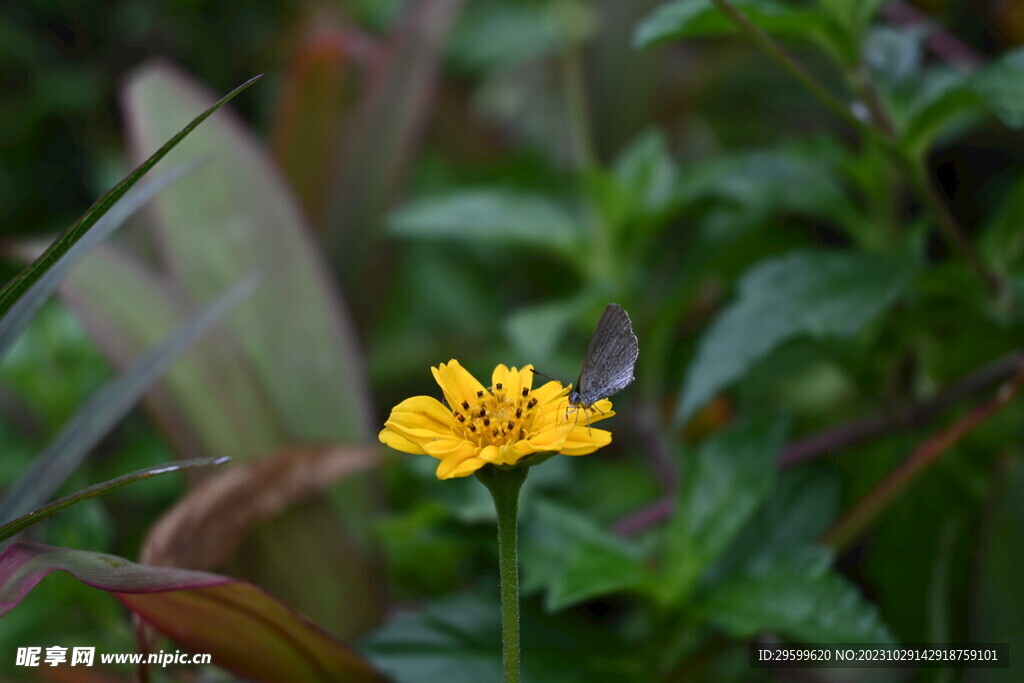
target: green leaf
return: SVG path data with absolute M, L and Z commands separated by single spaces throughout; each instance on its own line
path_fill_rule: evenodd
M 647 232 L 662 226 L 683 201 L 679 183 L 679 169 L 671 157 L 665 137 L 660 131 L 652 130 L 637 137 L 617 157 L 610 173 L 593 171 L 587 179 L 591 194 L 601 211 L 605 221 L 629 243 L 634 243 L 639 231 Z
M 736 25 L 709 0 L 675 0 L 661 5 L 639 24 L 634 33 L 633 42 L 636 47 L 643 48 L 672 40 L 679 39 L 733 34 L 737 32 Z M 843 42 L 844 38 L 827 14 L 815 9 L 795 7 L 773 0 L 734 0 L 731 4 L 745 15 L 753 23 L 773 35 L 811 41 L 832 54 L 844 54 Z
M 525 358 L 530 358 L 537 368 L 546 367 L 546 363 L 552 360 L 559 343 L 572 325 L 588 308 L 591 302 L 581 297 L 549 301 L 517 310 L 508 317 L 505 324 L 505 330 L 513 347 Z
M 419 613 L 393 620 L 370 635 L 360 648 L 380 670 L 396 683 L 430 683 L 436 681 L 451 683 L 475 683 L 502 680 L 501 632 L 497 590 L 450 596 L 434 601 Z M 540 683 L 552 680 L 553 672 L 560 683 L 583 683 L 600 680 L 604 683 L 622 683 L 646 679 L 638 674 L 635 650 L 604 626 L 566 614 L 555 617 L 538 612 L 527 600 L 522 606 L 522 678 L 525 683 Z
M 978 247 L 985 260 L 1001 273 L 1006 273 L 1019 264 L 1024 251 L 1024 209 L 1024 177 L 1018 177 L 1009 182 L 1009 187 L 1003 195 L 1002 201 L 997 204 L 988 203 L 987 221 L 979 239 Z
M 0 543 L 14 536 L 30 526 L 82 501 L 104 494 L 133 482 L 189 468 L 215 466 L 227 462 L 229 458 L 199 458 L 145 468 L 86 488 L 57 500 L 0 526 Z
M 778 452 L 786 436 L 786 425 L 777 419 L 762 418 L 735 425 L 727 431 L 710 437 L 688 455 L 683 472 L 684 484 L 679 494 L 676 510 L 666 530 L 664 552 L 652 590 L 663 604 L 677 604 L 690 596 L 709 567 L 729 545 L 759 507 L 773 486 Z
M 720 583 L 712 588 L 698 607 L 700 614 L 736 638 L 749 638 L 760 633 L 773 633 L 799 641 L 810 642 L 893 643 L 894 639 L 875 606 L 865 600 L 858 590 L 839 574 L 831 570 L 832 557 L 830 552 L 820 548 L 809 547 L 800 552 L 788 553 L 744 574 Z
M 911 158 L 921 158 L 939 137 L 982 110 L 983 101 L 970 86 L 969 79 L 959 72 L 950 70 L 940 72 L 932 71 L 917 79 L 920 83 L 912 100 L 911 107 L 900 124 L 903 147 Z
M 44 450 L 10 487 L 0 503 L 0 520 L 25 513 L 49 498 L 75 470 L 91 450 L 169 368 L 174 362 L 220 322 L 254 289 L 255 279 L 249 278 L 233 287 L 143 357 L 130 369 L 100 389 L 82 406 Z
M 524 569 L 523 590 L 527 592 L 544 588 L 547 592 L 545 606 L 550 611 L 555 612 L 598 596 L 612 594 L 637 585 L 647 577 L 641 552 L 631 544 L 610 534 L 585 517 L 549 502 L 539 500 L 532 508 L 533 524 L 523 553 Z
M 244 678 L 259 681 L 378 681 L 379 677 L 359 655 L 279 601 L 251 584 L 210 573 L 137 564 L 108 554 L 21 543 L 11 545 L 0 556 L 0 616 L 16 606 L 49 572 L 64 570 L 86 584 L 109 592 L 147 623 L 191 651 L 211 654 L 213 663 Z
M 688 205 L 708 198 L 726 205 L 733 217 L 727 222 L 732 235 L 735 230 L 736 215 L 751 227 L 760 227 L 775 216 L 797 216 L 826 221 L 856 236 L 866 229 L 863 209 L 851 200 L 851 192 L 844 186 L 842 164 L 848 163 L 849 153 L 838 148 L 834 141 L 824 138 L 810 138 L 772 148 L 714 157 L 706 162 L 688 167 L 681 183 L 683 199 Z
M 151 168 L 172 150 L 201 123 L 222 106 L 263 76 L 257 76 L 243 84 L 215 103 L 189 122 L 169 138 L 160 138 L 167 141 L 140 164 L 135 170 L 99 199 L 74 223 L 39 257 L 0 291 L 0 315 L 4 315 L 30 287 L 48 270 L 107 213 L 116 202 Z
M 175 161 L 210 158 L 207 167 L 169 189 L 154 201 L 153 227 L 172 278 L 195 299 L 204 300 L 221 291 L 254 268 L 262 268 L 267 278 L 260 296 L 239 309 L 228 323 L 281 420 L 286 442 L 356 440 L 370 435 L 369 398 L 353 332 L 297 203 L 264 150 L 234 117 L 224 116 L 211 121 L 170 154 Z M 196 111 L 206 107 L 210 96 L 198 85 L 166 65 L 153 65 L 136 72 L 123 93 L 133 155 L 142 156 Z
M 1018 48 L 1007 53 L 976 74 L 973 79 L 972 87 L 987 103 L 992 112 L 1004 123 L 1011 128 L 1024 128 L 1024 48 Z
M 852 38 L 858 42 L 867 28 L 880 7 L 886 0 L 818 0 L 817 4 L 834 19 L 837 25 L 846 27 Z
M 225 326 L 220 327 L 173 366 L 147 396 L 148 406 L 175 448 L 186 457 L 204 456 L 227 457 L 243 461 L 252 459 L 283 444 L 278 425 L 264 392 Z M 137 359 L 185 324 L 196 308 L 176 286 L 111 245 L 99 245 L 69 277 L 60 294 L 81 321 L 92 338 L 117 367 L 126 372 Z
M 81 260 L 92 247 L 105 239 L 146 203 L 166 188 L 195 169 L 199 164 L 193 163 L 177 167 L 140 187 L 131 189 L 118 201 L 76 242 L 69 247 L 20 297 L 7 311 L 0 320 L 0 358 L 6 353 L 27 326 L 31 319 L 64 278 Z
M 744 275 L 735 301 L 719 315 L 700 341 L 696 356 L 688 369 L 678 416 L 680 420 L 686 419 L 717 393 L 744 375 L 750 367 L 786 341 L 803 334 L 818 338 L 851 337 L 891 305 L 903 292 L 909 280 L 909 270 L 897 263 L 882 260 L 866 253 L 843 251 L 800 251 L 761 263 Z
M 468 4 L 455 27 L 447 46 L 447 57 L 460 69 L 479 72 L 511 68 L 527 61 L 555 53 L 562 49 L 562 29 L 550 3 L 515 3 L 478 1 Z
M 841 488 L 838 473 L 829 468 L 802 467 L 785 470 L 778 477 L 775 489 L 755 516 L 749 521 L 713 567 L 713 574 L 726 573 L 793 552 L 796 548 L 815 543 L 835 520 L 841 508 Z
M 442 239 L 484 244 L 511 245 L 539 248 L 568 256 L 580 240 L 580 232 L 572 217 L 558 205 L 541 196 L 497 188 L 460 191 L 449 195 L 416 200 L 394 213 L 389 220 L 390 229 L 394 234 L 405 237 Z

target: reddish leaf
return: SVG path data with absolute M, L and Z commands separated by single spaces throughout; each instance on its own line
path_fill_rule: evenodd
M 376 447 L 323 446 L 319 447 L 292 447 L 273 457 L 227 469 L 218 476 L 209 477 L 196 486 L 153 526 L 143 546 L 141 560 L 155 565 L 209 569 L 221 566 L 234 552 L 251 529 L 329 487 L 342 478 L 379 464 L 379 453 Z
M 265 592 L 248 583 L 205 572 L 140 565 L 113 555 L 33 544 L 18 544 L 0 554 L 0 616 L 13 609 L 40 580 L 57 569 L 68 572 L 84 583 L 109 592 L 154 627 L 193 652 L 211 654 L 213 663 L 244 677 L 260 681 L 375 681 L 381 679 L 356 652 Z
M 280 167 L 292 186 L 314 228 L 322 230 L 322 215 L 331 176 L 330 169 L 332 155 L 338 144 L 342 121 L 349 107 L 349 92 L 352 88 L 349 59 L 356 37 L 348 31 L 324 8 L 319 8 L 311 18 L 296 47 L 283 78 L 283 84 L 278 99 L 271 137 L 271 147 Z

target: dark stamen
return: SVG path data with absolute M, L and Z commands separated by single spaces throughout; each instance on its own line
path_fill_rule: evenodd
M 463 409 L 468 410 L 470 407 L 469 403 L 467 401 L 463 401 L 462 404 L 461 403 Z
M 522 417 L 522 412 L 523 412 L 522 408 L 518 408 L 516 412 L 516 418 L 518 419 Z
M 538 402 L 536 398 L 534 397 L 535 398 L 531 398 L 527 405 L 528 408 L 533 408 Z
M 488 426 L 490 425 L 490 421 L 488 418 L 484 418 L 483 422 L 484 426 Z
M 522 396 L 524 397 L 528 396 L 529 392 L 529 389 L 525 387 L 522 390 Z
M 503 384 L 502 383 L 498 383 L 497 382 L 496 387 L 498 390 L 502 390 L 503 386 Z
M 457 419 L 461 422 L 465 422 L 466 419 L 464 415 L 459 414 L 458 416 L 457 414 Z
M 514 424 L 513 421 L 509 420 L 507 429 L 511 430 L 514 428 Z
M 492 432 L 493 437 L 497 437 L 499 433 L 500 432 L 496 429 L 495 428 Z
M 469 427 L 470 431 L 475 432 L 476 430 L 476 426 L 472 424 L 470 424 Z
M 487 414 L 487 412 L 485 408 L 481 408 L 479 417 L 485 417 Z
M 482 390 L 478 390 L 476 394 L 478 398 L 482 397 L 484 392 Z

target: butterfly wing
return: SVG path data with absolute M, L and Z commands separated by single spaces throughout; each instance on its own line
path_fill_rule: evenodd
M 580 402 L 588 406 L 601 399 L 619 392 L 635 380 L 635 367 L 638 356 L 638 341 L 633 331 L 630 319 L 625 310 L 617 304 L 610 303 L 606 308 L 591 338 L 577 385 Z

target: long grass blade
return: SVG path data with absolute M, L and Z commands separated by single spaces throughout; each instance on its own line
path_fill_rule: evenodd
M 0 504 L 0 519 L 10 519 L 23 514 L 40 505 L 53 494 L 79 465 L 90 451 L 116 423 L 120 421 L 153 384 L 166 372 L 179 357 L 210 331 L 246 296 L 256 287 L 256 277 L 249 277 L 236 285 L 150 351 L 130 369 L 97 391 L 71 419 L 47 447 L 10 487 Z
M 0 319 L 0 358 L 7 352 L 27 326 L 30 320 L 68 274 L 81 260 L 95 244 L 102 242 L 143 206 L 166 188 L 198 167 L 199 162 L 187 162 L 177 166 L 150 182 L 131 190 L 95 223 L 94 227 L 86 233 L 32 283 Z
M 142 469 L 93 485 L 52 502 L 25 515 L 0 526 L 0 545 L 30 526 L 80 502 L 103 494 L 131 483 L 172 472 L 190 468 L 214 466 L 227 462 L 230 458 L 222 457 L 220 458 L 200 458 L 169 463 Z
M 0 290 L 0 316 L 5 315 L 24 293 L 103 217 L 111 208 L 142 176 L 207 118 L 222 106 L 263 76 L 259 75 L 242 84 L 194 119 L 128 175 L 98 200 L 56 240 L 48 248 L 44 253 Z

